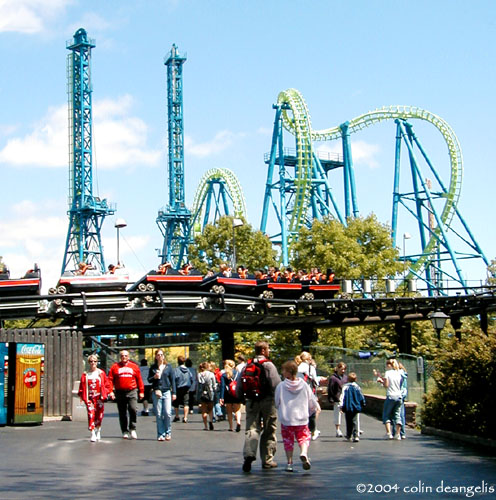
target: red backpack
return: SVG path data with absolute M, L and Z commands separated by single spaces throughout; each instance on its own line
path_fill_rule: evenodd
M 263 364 L 265 362 L 270 360 L 264 359 L 259 361 L 255 359 L 249 359 L 242 374 L 241 379 L 242 390 L 245 398 L 248 399 L 257 400 L 261 399 L 269 393 L 269 385 Z

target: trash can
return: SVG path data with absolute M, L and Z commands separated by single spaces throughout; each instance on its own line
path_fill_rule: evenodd
M 78 395 L 80 381 L 75 381 L 73 385 L 72 396 L 72 421 L 87 421 L 87 414 L 86 405 L 80 399 Z

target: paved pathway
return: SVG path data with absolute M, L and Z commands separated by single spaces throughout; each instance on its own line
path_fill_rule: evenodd
M 244 433 L 227 432 L 227 422 L 217 423 L 213 432 L 205 432 L 198 414 L 191 415 L 190 422 L 173 424 L 173 438 L 171 442 L 156 442 L 154 416 L 138 418 L 138 441 L 126 441 L 121 438 L 115 404 L 107 403 L 101 443 L 89 443 L 85 422 L 46 422 L 40 427 L 0 427 L 0 499 L 65 499 L 78 498 L 120 499 L 124 498 L 137 499 L 181 498 L 190 499 L 260 499 L 283 498 L 307 499 L 404 498 L 496 498 L 496 459 L 489 454 L 412 431 L 408 431 L 408 438 L 401 442 L 383 440 L 384 428 L 374 417 L 362 416 L 363 437 L 359 443 L 351 443 L 335 437 L 332 431 L 332 412 L 324 410 L 319 421 L 322 436 L 310 446 L 311 470 L 303 473 L 300 463 L 293 474 L 284 472 L 285 456 L 280 436 L 276 458 L 281 467 L 270 471 L 262 470 L 259 461 L 254 464 L 251 475 L 241 472 Z M 473 496 L 469 490 L 457 494 L 452 491 L 454 487 L 473 488 Z

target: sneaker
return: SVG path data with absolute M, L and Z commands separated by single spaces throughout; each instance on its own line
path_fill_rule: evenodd
M 337 430 L 336 433 L 336 437 L 343 437 L 343 432 L 342 434 L 341 430 Z
M 174 416 L 173 422 L 179 422 L 180 420 L 180 419 L 177 415 L 175 418 Z
M 309 458 L 305 455 L 300 455 L 300 460 L 302 461 L 303 467 L 304 470 L 308 470 L 311 468 L 311 464 Z
M 189 421 L 185 418 L 182 419 L 183 423 L 187 423 Z
M 400 440 L 401 442 L 401 436 L 398 434 L 397 433 L 394 437 L 395 440 Z
M 165 436 L 162 435 L 158 437 L 157 440 L 160 441 L 165 441 Z
M 352 442 L 358 442 L 360 441 L 359 437 L 354 437 L 352 440 Z
M 213 422 L 209 422 L 209 430 L 213 431 L 214 429 L 214 427 Z
M 124 432 L 122 435 L 123 439 L 129 439 L 130 437 L 129 432 Z
M 97 428 L 96 431 L 96 441 L 101 441 L 101 433 L 100 428 Z
M 236 426 L 236 432 L 240 432 L 241 430 L 241 426 L 242 425 L 238 424 Z
M 320 435 L 321 434 L 320 430 L 316 429 L 312 434 L 312 440 L 316 440 Z
M 385 439 L 389 439 L 389 440 L 393 439 L 393 435 L 389 434 L 386 433 L 385 435 Z
M 169 434 L 168 433 L 165 437 L 165 441 L 170 441 L 171 439 L 171 435 Z
M 265 469 L 270 469 L 277 468 L 278 466 L 278 464 L 274 461 L 272 459 L 272 461 L 262 464 L 262 468 Z
M 251 471 L 251 465 L 254 460 L 255 462 L 255 457 L 251 456 L 247 456 L 249 457 L 245 457 L 244 462 L 242 468 L 243 472 L 245 472 L 247 473 Z
M 130 431 L 131 438 L 136 440 L 138 438 L 136 430 L 134 430 L 134 429 Z
M 287 471 L 285 472 L 293 472 L 293 465 L 292 463 L 288 463 L 285 470 Z
M 141 416 L 148 416 L 149 414 L 149 412 L 144 410 L 142 411 L 141 412 Z
M 95 442 L 97 441 L 96 434 L 95 430 L 92 430 L 91 433 L 90 440 L 91 442 Z
M 406 435 L 404 433 L 402 436 L 401 434 L 401 439 L 406 439 Z

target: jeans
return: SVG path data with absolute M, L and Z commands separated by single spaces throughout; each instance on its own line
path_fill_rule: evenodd
M 158 398 L 154 391 L 153 394 L 152 392 L 154 409 L 156 417 L 157 431 L 157 437 L 171 435 L 171 414 L 172 410 L 171 399 L 171 394 L 170 390 L 162 393 L 162 397 Z

